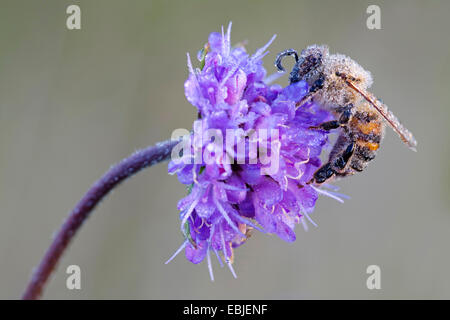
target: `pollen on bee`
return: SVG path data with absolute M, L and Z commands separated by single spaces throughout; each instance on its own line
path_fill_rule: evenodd
M 378 143 L 368 142 L 367 141 L 366 145 L 371 151 L 375 151 L 379 148 L 379 144 Z
M 368 123 L 358 123 L 358 127 L 361 131 L 361 132 L 365 134 L 376 133 L 375 131 L 379 131 L 379 123 L 375 122 L 370 122 Z

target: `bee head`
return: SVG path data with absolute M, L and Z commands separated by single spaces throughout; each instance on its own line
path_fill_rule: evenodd
M 324 81 L 319 79 L 323 78 L 323 67 L 324 61 L 328 55 L 328 47 L 324 45 L 311 45 L 302 51 L 299 58 L 290 75 L 290 79 L 291 83 L 296 82 L 302 80 L 306 81 L 310 87 L 314 87 L 317 81 Z
M 285 71 L 281 63 L 282 60 L 285 56 L 294 55 L 296 62 L 291 72 L 289 77 L 290 83 L 298 82 L 299 81 L 304 80 L 311 84 L 311 79 L 317 78 L 317 74 L 321 73 L 322 67 L 322 62 L 324 58 L 328 55 L 328 47 L 324 45 L 320 46 L 316 45 L 312 45 L 303 50 L 299 56 L 296 51 L 292 49 L 285 50 L 278 55 L 275 64 L 279 71 Z
M 302 51 L 299 58 L 290 75 L 291 82 L 296 82 L 292 80 L 304 80 L 311 84 L 315 81 L 319 74 L 322 73 L 323 66 L 323 62 L 324 58 L 328 55 L 328 47 L 323 45 L 320 46 L 316 45 L 311 45 Z

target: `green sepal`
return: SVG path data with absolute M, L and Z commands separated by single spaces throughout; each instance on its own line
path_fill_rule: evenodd
M 197 249 L 197 245 L 194 241 L 191 236 L 190 229 L 190 227 L 188 222 L 187 220 L 184 226 L 184 232 L 183 237 L 184 235 L 185 240 L 189 240 L 189 241 L 194 248 Z
M 208 53 L 210 51 L 210 47 L 208 42 L 200 51 L 200 70 L 204 70 L 203 69 L 205 65 L 207 52 Z

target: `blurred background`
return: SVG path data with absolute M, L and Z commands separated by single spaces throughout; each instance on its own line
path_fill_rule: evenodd
M 176 203 L 187 191 L 175 176 L 168 176 L 166 163 L 142 172 L 118 188 L 101 204 L 78 234 L 51 279 L 44 295 L 48 299 L 305 299 L 383 299 L 450 298 L 450 179 L 449 156 L 450 44 L 448 40 L 450 3 L 446 1 L 243 1 L 184 1 L 54 0 L 38 1 L 0 0 L 0 299 L 19 298 L 33 270 L 49 245 L 53 234 L 90 185 L 112 165 L 135 150 L 168 138 L 174 128 L 190 128 L 197 112 L 184 98 L 183 84 L 187 76 L 186 51 L 194 55 L 207 40 L 208 34 L 233 20 L 232 43 L 248 40 L 248 51 L 253 52 L 275 34 L 279 35 L 264 60 L 269 73 L 274 72 L 273 61 L 279 51 L 292 47 L 299 50 L 313 43 L 328 44 L 331 51 L 348 54 L 373 73 L 375 81 L 371 91 L 384 100 L 415 135 L 419 143 L 417 153 L 410 152 L 390 129 L 376 159 L 363 174 L 336 183 L 352 198 L 343 205 L 329 198 L 319 198 L 313 217 L 319 226 L 306 232 L 298 226 L 296 243 L 286 243 L 274 236 L 256 234 L 236 252 L 234 267 L 238 275 L 237 281 L 213 260 L 216 282 L 210 282 L 206 264 L 193 265 L 181 255 L 168 265 L 163 264 L 182 242 Z M 66 29 L 66 9 L 71 3 L 81 6 L 82 30 Z M 73 263 L 81 267 L 81 290 L 67 290 L 65 269 Z M 368 30 L 366 9 L 370 3 L 381 7 L 381 30 Z M 381 267 L 381 290 L 368 290 L 366 268 L 374 264 Z M 285 76 L 278 83 L 288 83 Z

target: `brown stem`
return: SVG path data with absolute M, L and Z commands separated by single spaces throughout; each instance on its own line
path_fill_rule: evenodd
M 127 158 L 112 167 L 96 182 L 91 187 L 84 196 L 78 203 L 69 215 L 54 238 L 53 241 L 41 261 L 39 265 L 33 273 L 26 289 L 22 297 L 24 299 L 38 299 L 41 295 L 44 287 L 51 273 L 55 267 L 63 253 L 74 236 L 83 223 L 97 205 L 110 191 L 124 180 L 145 168 L 166 160 L 170 157 L 172 149 L 179 142 L 169 140 L 147 148 L 137 151 Z

